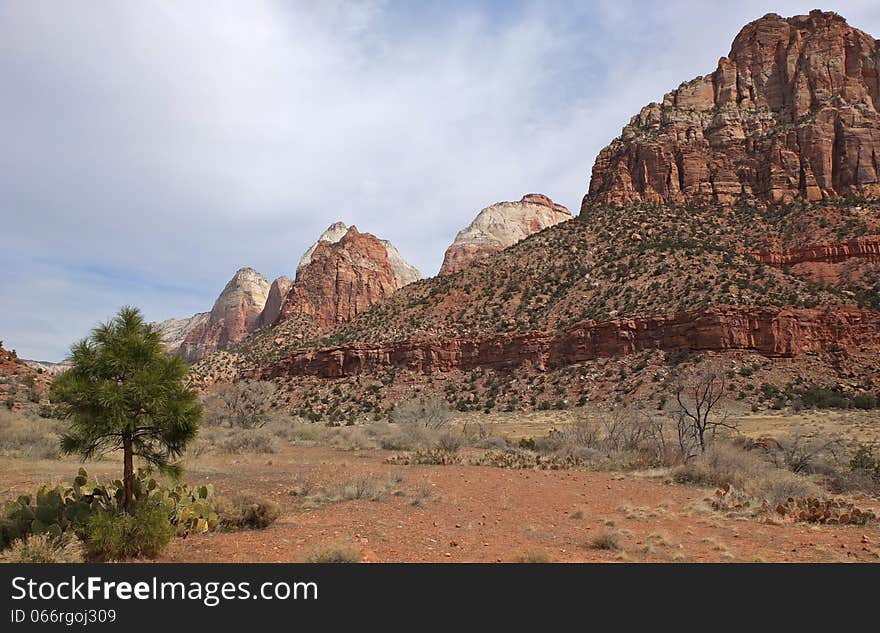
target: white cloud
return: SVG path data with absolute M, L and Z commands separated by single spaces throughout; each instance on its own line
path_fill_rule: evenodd
M 113 2 L 65 3 L 13 0 L 0 4 L 0 79 L 8 90 L 0 105 L 0 195 L 4 232 L 1 335 L 26 355 L 58 358 L 71 341 L 123 303 L 141 304 L 155 320 L 207 308 L 236 268 L 249 264 L 270 277 L 292 273 L 300 254 L 332 221 L 341 220 L 390 240 L 427 275 L 437 271 L 446 245 L 482 206 L 538 190 L 577 211 L 595 155 L 640 107 L 697 74 L 710 73 L 742 24 L 763 14 L 762 3 L 647 3 L 630 1 L 501 3 L 307 2 Z M 880 34 L 880 16 L 873 2 L 854 2 L 835 8 L 857 26 Z M 778 12 L 792 14 L 806 10 L 784 1 Z M 50 327 L 27 325 L 36 314 Z M 104 276 L 78 274 L 85 268 Z

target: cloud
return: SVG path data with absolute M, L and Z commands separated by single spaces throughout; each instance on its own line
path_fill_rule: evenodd
M 424 273 L 434 275 L 454 234 L 484 206 L 535 191 L 547 194 L 577 212 L 594 157 L 638 109 L 693 76 L 711 72 L 741 25 L 765 13 L 761 2 L 651 4 L 624 0 L 585 2 L 138 2 L 59 3 L 12 0 L 0 4 L 0 78 L 7 89 L 0 106 L 0 205 L 4 238 L 0 255 L 0 336 L 26 356 L 59 359 L 70 343 L 125 302 L 142 306 L 151 320 L 205 311 L 236 268 L 251 265 L 270 277 L 292 273 L 300 255 L 330 222 L 341 220 L 390 240 Z M 873 2 L 851 2 L 832 7 L 868 33 L 880 34 L 880 15 Z M 774 9 L 789 15 L 807 10 L 789 1 Z

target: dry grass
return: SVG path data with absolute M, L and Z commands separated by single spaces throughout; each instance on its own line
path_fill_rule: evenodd
M 548 554 L 542 550 L 531 550 L 516 558 L 513 562 L 522 563 L 550 563 L 551 560 Z
M 304 555 L 303 562 L 324 564 L 329 563 L 360 563 L 362 556 L 360 550 L 352 545 L 347 543 L 330 543 L 315 547 Z
M 815 483 L 805 477 L 778 468 L 772 464 L 758 451 L 747 451 L 730 445 L 718 443 L 707 450 L 705 454 L 691 460 L 674 471 L 674 478 L 676 482 L 718 487 L 730 485 L 757 499 L 764 500 L 772 504 L 781 502 L 790 497 L 822 496 L 822 491 Z
M 28 459 L 56 459 L 60 454 L 60 440 L 61 434 L 66 427 L 65 422 L 59 420 L 42 418 L 33 414 L 9 411 L 4 409 L 0 409 L 0 455 Z
M 0 554 L 0 562 L 5 563 L 82 563 L 84 556 L 84 549 L 79 540 L 69 537 L 60 539 L 44 535 L 32 535 L 25 539 L 20 539 L 16 541 L 6 550 Z
M 404 480 L 400 477 L 395 475 L 375 476 L 371 475 L 350 480 L 329 488 L 321 488 L 310 493 L 305 499 L 305 507 L 319 507 L 326 504 L 358 500 L 366 500 L 376 502 L 384 501 L 388 496 L 404 494 L 400 485 Z

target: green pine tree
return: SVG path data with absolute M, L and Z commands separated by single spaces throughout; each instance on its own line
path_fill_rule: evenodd
M 134 455 L 167 473 L 179 475 L 180 465 L 171 461 L 180 457 L 188 444 L 196 435 L 201 414 L 201 405 L 196 393 L 186 385 L 188 367 L 179 357 L 166 355 L 158 332 L 145 322 L 139 309 L 124 306 L 112 320 L 95 328 L 89 338 L 72 345 L 70 359 L 72 367 L 54 379 L 49 397 L 70 421 L 69 431 L 62 437 L 62 450 L 67 454 L 78 454 L 84 461 L 119 449 L 123 451 L 124 510 L 129 513 L 133 507 Z

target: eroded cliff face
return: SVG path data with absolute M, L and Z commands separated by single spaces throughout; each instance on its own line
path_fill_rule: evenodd
M 429 341 L 409 341 L 384 345 L 358 344 L 300 351 L 251 375 L 264 379 L 282 376 L 305 375 L 334 378 L 395 367 L 425 373 L 482 368 L 512 368 L 529 364 L 539 370 L 602 358 L 621 356 L 654 349 L 673 351 L 751 352 L 774 358 L 792 357 L 809 352 L 826 352 L 844 348 L 880 351 L 880 314 L 843 305 L 835 310 L 784 308 L 717 307 L 700 312 L 637 319 L 614 319 L 599 323 L 588 321 L 563 332 L 529 332 L 477 339 L 457 338 Z
M 383 241 L 368 233 L 361 233 L 353 226 L 346 229 L 346 233 L 337 241 L 319 240 L 308 254 L 308 260 L 298 268 L 297 276 L 284 301 L 277 321 L 282 321 L 294 315 L 306 315 L 312 318 L 320 329 L 327 329 L 339 323 L 349 320 L 376 302 L 396 291 L 407 280 L 394 272 L 388 248 Z
M 787 203 L 795 199 L 816 200 L 849 196 L 880 196 L 880 79 L 880 51 L 876 39 L 852 27 L 838 14 L 814 11 L 807 15 L 785 19 L 773 13 L 745 26 L 734 41 L 728 56 L 721 58 L 715 73 L 689 81 L 665 96 L 662 102 L 649 104 L 623 129 L 622 135 L 598 154 L 584 205 L 599 203 L 618 205 L 640 201 L 658 203 L 733 202 L 740 198 L 769 203 Z
M 780 250 L 766 249 L 755 254 L 756 259 L 762 263 L 780 266 L 790 266 L 805 263 L 837 263 L 845 261 L 851 258 L 860 258 L 870 262 L 880 262 L 880 238 L 863 238 L 848 241 L 828 244 L 811 245 L 798 248 Z
M 269 292 L 269 283 L 261 274 L 250 268 L 241 268 L 230 280 L 216 301 L 207 319 L 190 331 L 180 345 L 179 353 L 188 362 L 195 362 L 218 350 L 226 349 L 230 344 L 241 340 L 256 328 L 260 316 L 265 306 Z
M 500 202 L 483 209 L 469 225 L 458 233 L 454 241 L 447 249 L 439 275 L 453 274 L 472 261 L 485 257 L 513 245 L 532 234 L 571 218 L 570 212 L 563 206 L 555 203 L 548 197 L 541 194 L 528 194 L 517 202 Z

